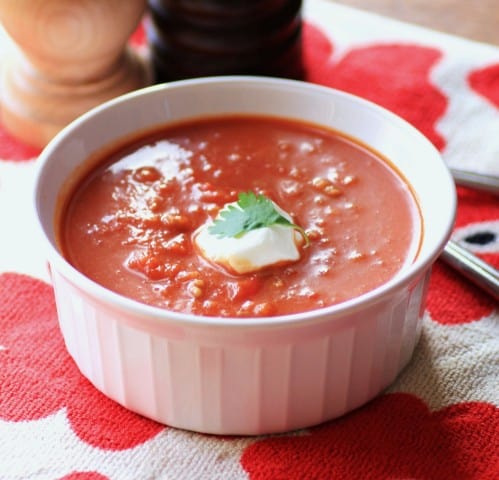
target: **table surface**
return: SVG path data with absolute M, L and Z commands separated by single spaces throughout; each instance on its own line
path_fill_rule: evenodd
M 387 16 L 467 38 L 478 41 L 499 45 L 499 4 L 497 0 L 480 0 L 476 1 L 464 0 L 336 0 L 336 3 L 342 4 Z

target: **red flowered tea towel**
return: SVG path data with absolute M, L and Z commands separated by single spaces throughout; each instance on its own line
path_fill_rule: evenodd
M 276 479 L 408 479 L 491 480 L 499 478 L 499 316 L 497 303 L 439 261 L 432 274 L 421 340 L 409 365 L 385 393 L 352 414 L 313 428 L 275 436 L 255 437 L 217 437 L 189 432 L 163 426 L 126 410 L 101 394 L 82 376 L 66 352 L 57 324 L 53 294 L 33 219 L 32 194 L 33 176 L 39 152 L 12 137 L 0 126 L 0 479 L 72 480 L 229 479 L 271 480 Z M 499 176 L 499 48 L 449 36 L 320 0 L 304 1 L 304 52 L 308 81 L 339 88 L 374 101 L 408 120 L 433 142 L 450 166 Z M 459 204 L 454 237 L 478 255 L 499 269 L 499 197 L 459 188 Z M 144 48 L 144 36 L 139 32 L 132 38 L 136 46 Z

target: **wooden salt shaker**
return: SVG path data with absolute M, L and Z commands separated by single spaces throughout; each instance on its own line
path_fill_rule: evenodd
M 8 59 L 2 59 L 3 71 L 1 86 L 1 113 L 3 126 L 21 140 L 41 148 L 63 127 L 82 113 L 106 100 L 146 85 L 150 81 L 145 62 L 126 46 L 128 39 L 139 23 L 146 8 L 146 0 L 7 0 L 0 0 L 0 22 L 13 41 L 13 49 Z
M 262 75 L 295 78 L 302 78 L 301 45 L 301 0 L 148 0 L 151 17 L 147 30 L 156 82 L 203 76 L 235 74 Z

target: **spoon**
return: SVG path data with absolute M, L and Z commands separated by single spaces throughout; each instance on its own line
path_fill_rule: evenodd
M 482 174 L 451 168 L 450 171 L 456 184 L 459 185 L 494 194 L 499 196 L 499 176 L 497 176 Z
M 454 241 L 450 240 L 445 247 L 440 257 L 445 262 L 492 296 L 495 300 L 499 301 L 499 271 Z M 472 188 L 477 190 L 499 195 L 499 177 L 495 176 L 480 174 L 451 168 L 450 170 L 456 184 Z
M 497 301 L 499 301 L 499 271 L 489 264 L 485 262 L 472 253 L 467 250 L 454 241 L 450 240 L 446 245 L 443 252 L 441 253 L 440 258 L 463 275 L 470 280 L 476 285 L 488 293 Z

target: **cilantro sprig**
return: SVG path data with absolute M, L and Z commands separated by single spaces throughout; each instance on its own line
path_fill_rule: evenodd
M 209 232 L 221 238 L 226 237 L 230 237 L 239 238 L 247 232 L 260 228 L 278 224 L 292 228 L 300 233 L 305 241 L 305 246 L 309 245 L 309 239 L 303 228 L 291 222 L 278 211 L 272 201 L 261 193 L 257 195 L 251 191 L 239 193 L 238 197 L 237 206 L 230 204 L 219 212 L 219 216 L 209 228 Z

